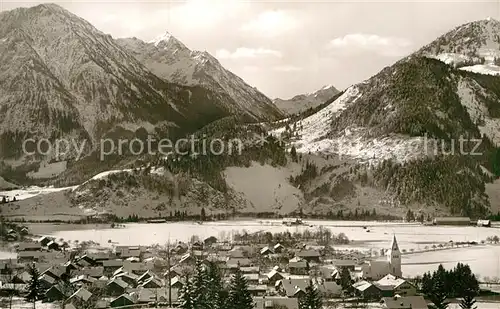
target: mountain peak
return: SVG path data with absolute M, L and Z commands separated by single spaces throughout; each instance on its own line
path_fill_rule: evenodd
M 183 43 L 173 36 L 170 32 L 167 31 L 162 34 L 158 36 L 154 39 L 148 42 L 149 44 L 153 44 L 155 47 L 160 48 L 165 48 L 167 49 L 171 48 L 178 49 L 188 49 Z

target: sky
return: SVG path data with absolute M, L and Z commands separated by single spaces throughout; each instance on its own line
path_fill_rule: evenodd
M 86 19 L 100 30 L 115 37 L 135 37 L 148 41 L 168 31 L 192 50 L 207 51 L 219 59 L 222 65 L 236 74 L 271 98 L 290 98 L 298 94 L 314 92 L 326 85 L 332 85 L 341 90 L 353 84 L 361 82 L 455 27 L 464 23 L 489 17 L 500 19 L 500 1 L 383 1 L 266 1 L 218 0 L 158 1 L 117 0 L 99 1 L 41 1 L 37 2 L 0 0 L 0 10 L 32 6 L 42 2 L 53 2 Z

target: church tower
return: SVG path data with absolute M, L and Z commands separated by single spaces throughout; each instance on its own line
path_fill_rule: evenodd
M 395 236 L 394 235 L 391 245 L 390 249 L 387 254 L 387 258 L 390 265 L 390 270 L 392 275 L 399 277 L 402 277 L 401 262 L 401 253 Z

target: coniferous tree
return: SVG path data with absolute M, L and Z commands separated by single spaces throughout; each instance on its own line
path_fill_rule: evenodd
M 340 279 L 340 284 L 342 288 L 342 291 L 345 293 L 349 292 L 350 289 L 352 285 L 352 281 L 350 273 L 348 268 L 344 267 L 343 267 L 341 272 Z
M 449 292 L 446 287 L 447 279 L 447 273 L 441 264 L 433 277 L 433 285 L 431 290 L 429 293 L 428 298 L 432 301 L 434 309 L 444 309 L 448 308 L 449 302 L 446 301 Z
M 306 294 L 299 298 L 299 308 L 302 309 L 321 309 L 322 307 L 322 300 L 321 296 L 319 292 L 313 285 L 312 280 L 311 281 L 310 279 L 309 284 L 306 288 L 305 293 Z
M 31 264 L 28 268 L 28 272 L 31 277 L 31 278 L 28 284 L 27 289 L 28 292 L 26 296 L 26 300 L 33 303 L 33 308 L 36 308 L 36 301 L 42 299 L 43 295 L 43 289 L 40 280 L 39 281 L 40 274 L 38 270 L 35 265 L 36 264 Z
M 229 309 L 253 309 L 253 300 L 251 295 L 248 289 L 248 284 L 246 279 L 243 275 L 239 267 L 231 280 L 229 294 Z
M 478 307 L 474 305 L 476 302 L 475 297 L 473 293 L 471 293 L 463 296 L 459 304 L 462 309 L 475 309 Z
M 193 286 L 190 280 L 186 280 L 186 282 L 182 287 L 179 292 L 179 296 L 180 306 L 183 309 L 196 309 L 193 297 L 194 296 L 193 291 Z
M 192 288 L 193 292 L 193 301 L 196 309 L 211 309 L 208 303 L 207 296 L 208 287 L 207 276 L 206 268 L 204 266 L 201 261 L 197 261 L 196 266 L 195 273 L 193 277 L 192 284 L 193 284 Z
M 215 262 L 209 262 L 208 266 L 207 275 L 207 289 L 208 287 L 207 296 L 207 300 L 211 309 L 223 309 L 227 308 L 227 292 L 224 288 L 221 275 L 220 270 L 218 266 Z

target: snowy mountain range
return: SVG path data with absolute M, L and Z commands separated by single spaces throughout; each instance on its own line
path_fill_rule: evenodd
M 167 134 L 172 137 L 182 136 L 218 119 L 237 114 L 250 121 L 275 119 L 281 114 L 268 98 L 222 67 L 217 60 L 206 53 L 188 52 L 180 42 L 171 38 L 164 38 L 148 45 L 172 61 L 184 62 L 188 56 L 193 65 L 193 82 L 181 78 L 173 80 L 170 75 L 148 69 L 143 57 L 126 49 L 110 36 L 101 32 L 86 21 L 55 4 L 44 4 L 29 8 L 21 8 L 0 13 L 0 110 L 3 116 L 0 120 L 0 157 L 18 163 L 36 162 L 41 158 L 24 156 L 22 152 L 22 141 L 28 138 L 47 138 L 51 140 L 64 137 L 74 139 L 81 145 L 83 140 L 88 141 L 85 154 L 89 154 L 98 147 L 97 139 L 106 136 L 120 134 L 115 132 L 127 131 L 134 134 L 139 128 L 157 134 Z M 74 156 L 74 152 L 69 152 L 68 157 Z
M 225 107 L 233 113 L 245 113 L 252 116 L 253 120 L 272 120 L 281 116 L 281 112 L 274 106 L 270 99 L 253 87 L 249 85 L 242 79 L 223 67 L 218 60 L 207 52 L 193 51 L 186 47 L 183 43 L 167 32 L 150 42 L 144 42 L 136 38 L 117 39 L 117 43 L 130 52 L 143 64 L 156 75 L 170 82 L 191 86 L 201 86 L 216 92 L 228 94 L 233 101 Z
M 273 100 L 273 103 L 284 113 L 288 115 L 298 114 L 309 109 L 312 109 L 316 107 L 330 99 L 334 96 L 340 92 L 332 85 L 325 85 L 320 89 L 312 93 L 297 95 L 290 99 L 282 99 L 278 98 Z

